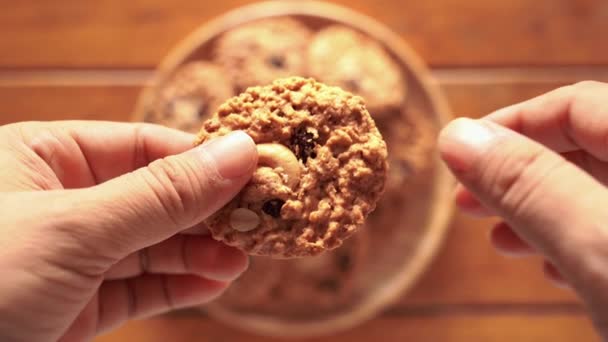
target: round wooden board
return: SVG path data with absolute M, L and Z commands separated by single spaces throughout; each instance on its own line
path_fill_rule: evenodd
M 154 78 L 142 92 L 133 117 L 133 121 L 142 121 L 155 95 L 155 89 L 170 77 L 177 68 L 187 62 L 200 59 L 209 59 L 217 38 L 223 33 L 241 25 L 254 21 L 274 17 L 288 16 L 298 19 L 315 30 L 331 24 L 340 24 L 353 28 L 378 41 L 398 63 L 408 84 L 407 109 L 429 114 L 438 129 L 452 118 L 443 95 L 433 80 L 427 67 L 403 40 L 383 25 L 368 17 L 337 5 L 313 1 L 270 1 L 238 8 L 206 24 L 187 37 L 172 50 L 158 68 Z M 289 318 L 238 312 L 222 306 L 212 304 L 204 308 L 210 315 L 230 325 L 257 333 L 285 337 L 296 337 L 325 335 L 349 328 L 371 318 L 402 295 L 412 286 L 429 265 L 440 246 L 446 233 L 453 210 L 452 198 L 453 178 L 435 154 L 432 169 L 417 189 L 414 197 L 418 202 L 410 211 L 414 213 L 422 212 L 424 217 L 415 218 L 421 232 L 403 248 L 409 249 L 401 261 L 394 255 L 390 258 L 395 264 L 389 276 L 378 276 L 378 282 L 360 297 L 358 301 L 342 311 L 308 320 L 294 320 Z

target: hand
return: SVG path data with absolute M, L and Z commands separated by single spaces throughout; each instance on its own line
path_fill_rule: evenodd
M 209 236 L 177 234 L 196 225 L 231 199 L 250 178 L 257 160 L 254 143 L 246 134 L 238 132 L 192 149 L 194 136 L 154 125 L 90 122 L 58 122 L 54 123 L 21 123 L 0 127 L 0 279 L 0 341 L 81 341 L 89 339 L 128 320 L 187 306 L 202 304 L 219 295 L 247 266 L 247 258 L 243 253 L 213 240 Z
M 458 119 L 449 124 L 440 135 L 439 146 L 442 157 L 460 182 L 456 197 L 458 205 L 464 210 L 477 215 L 498 215 L 505 220 L 494 228 L 491 237 L 496 248 L 509 254 L 543 253 L 547 260 L 545 269 L 551 279 L 572 286 L 586 303 L 601 334 L 608 338 L 608 192 L 605 187 L 608 181 L 608 85 L 595 82 L 584 82 L 556 90 L 540 97 L 498 111 L 480 120 Z

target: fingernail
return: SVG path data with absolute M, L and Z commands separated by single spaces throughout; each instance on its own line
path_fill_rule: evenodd
M 486 124 L 479 121 L 466 118 L 461 118 L 453 121 L 444 128 L 439 137 L 439 149 L 442 157 L 451 169 L 458 172 L 467 172 L 471 167 L 486 150 L 497 136 L 496 132 L 489 128 Z
M 255 166 L 257 157 L 255 144 L 251 137 L 242 131 L 235 131 L 225 136 L 212 140 L 208 143 L 199 147 L 205 151 L 215 162 L 218 173 L 224 178 L 231 179 L 242 177 L 250 173 Z

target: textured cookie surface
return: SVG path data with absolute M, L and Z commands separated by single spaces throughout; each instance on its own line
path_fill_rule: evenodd
M 363 99 L 335 87 L 326 86 L 311 79 L 294 77 L 275 81 L 270 86 L 254 87 L 222 104 L 215 115 L 203 124 L 197 143 L 226 134 L 234 130 L 242 130 L 249 134 L 258 145 L 259 164 L 251 180 L 234 200 L 207 220 L 206 224 L 215 238 L 252 254 L 284 258 L 311 256 L 336 248 L 359 228 L 377 203 L 383 191 L 387 175 L 387 152 L 386 145 L 365 106 Z
M 156 99 L 152 109 L 144 120 L 193 133 L 197 133 L 203 121 L 216 111 L 218 106 L 233 95 L 233 87 L 221 67 L 208 62 L 200 61 L 188 63 L 179 68 L 169 80 L 159 87 Z
M 239 92 L 250 86 L 268 84 L 276 79 L 293 76 L 306 76 L 306 50 L 311 34 L 309 29 L 297 21 L 287 18 L 277 18 L 254 22 L 234 29 L 226 33 L 219 39 L 215 53 L 215 60 L 224 67 L 233 80 Z
M 313 38 L 308 50 L 309 67 L 310 75 L 316 79 L 332 86 L 338 86 L 363 97 L 372 116 L 380 117 L 392 110 L 401 106 L 405 99 L 407 88 L 400 68 L 380 45 L 371 39 L 351 29 L 341 26 L 331 26 L 322 30 Z

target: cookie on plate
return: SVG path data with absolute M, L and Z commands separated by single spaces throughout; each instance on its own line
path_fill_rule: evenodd
M 197 133 L 203 121 L 209 116 L 226 100 L 234 95 L 232 85 L 221 67 L 205 61 L 198 61 L 186 64 L 180 67 L 171 78 L 158 88 L 155 103 L 144 119 L 145 121 L 160 124 L 192 133 Z
M 388 115 L 395 109 L 402 105 L 406 97 L 407 85 L 399 67 L 381 45 L 364 35 L 347 27 L 334 25 L 326 28 L 317 33 L 312 40 L 308 49 L 309 72 L 312 77 L 331 86 L 338 86 L 346 90 L 363 97 L 373 118 Z
M 215 61 L 223 66 L 232 79 L 238 91 L 243 91 L 248 87 L 271 83 L 275 79 L 293 76 L 306 76 L 306 50 L 311 34 L 308 28 L 294 19 L 285 18 L 267 19 L 255 22 L 238 27 L 223 34 L 218 41 L 215 52 Z
M 387 147 L 361 97 L 346 92 L 337 87 L 330 87 L 310 79 L 293 77 L 277 80 L 268 86 L 254 87 L 222 104 L 212 118 L 203 124 L 197 143 L 221 136 L 235 130 L 244 130 L 258 145 L 258 167 L 247 185 L 231 202 L 205 221 L 213 237 L 252 254 L 283 258 L 313 256 L 338 247 L 361 226 L 380 198 L 383 192 L 387 174 Z
M 368 254 L 368 240 L 364 231 L 360 231 L 344 242 L 342 246 L 335 250 L 313 257 L 288 260 L 283 263 L 280 282 L 273 290 L 273 300 L 284 306 L 299 311 L 317 312 L 319 309 L 324 310 L 334 308 L 349 300 L 354 293 L 357 285 L 356 278 L 362 269 Z
M 274 288 L 281 282 L 281 264 L 278 262 L 284 260 L 277 260 L 266 257 L 255 256 L 250 258 L 248 269 L 226 289 L 222 296 L 215 300 L 211 305 L 228 307 L 241 310 L 260 310 L 270 303 L 273 303 L 272 293 Z
M 350 238 L 340 247 L 332 251 L 314 257 L 284 260 L 277 260 L 266 257 L 251 257 L 249 269 L 238 279 L 231 286 L 213 305 L 217 305 L 245 311 L 253 310 L 270 312 L 274 314 L 289 312 L 303 314 L 334 308 L 350 298 L 354 293 L 356 286 L 356 277 L 365 262 L 368 255 L 368 240 L 365 232 L 361 231 Z
M 402 189 L 407 188 L 407 182 L 417 174 L 425 172 L 433 165 L 434 150 L 438 133 L 437 125 L 433 120 L 431 116 L 414 108 L 409 107 L 387 120 L 376 120 L 377 125 L 387 144 L 389 152 L 389 161 L 390 169 L 388 175 L 386 187 L 388 191 L 399 193 Z

